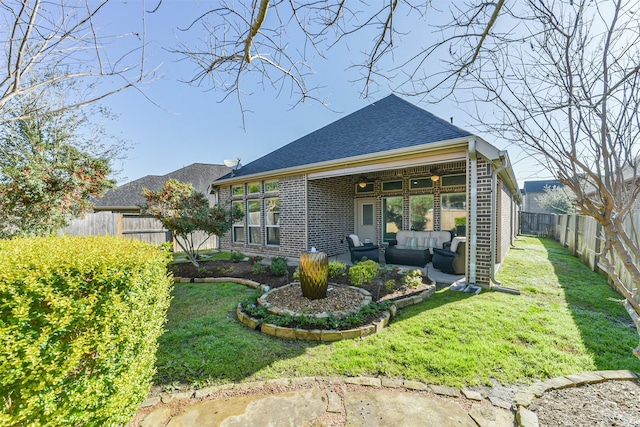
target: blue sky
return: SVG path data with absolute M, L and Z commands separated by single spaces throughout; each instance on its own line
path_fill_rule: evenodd
M 180 81 L 190 79 L 196 71 L 196 66 L 167 51 L 175 46 L 178 40 L 188 44 L 194 42 L 197 34 L 180 32 L 176 27 L 185 27 L 206 8 L 217 3 L 213 1 L 164 0 L 157 12 L 146 16 L 149 68 L 160 64 L 159 78 L 141 87 L 141 91 L 130 90 L 114 95 L 105 102 L 119 117 L 118 121 L 106 123 L 109 132 L 120 136 L 131 143 L 132 147 L 123 163 L 115 167 L 122 169 L 118 182 L 123 183 L 148 175 L 162 175 L 195 162 L 221 164 L 223 160 L 241 157 L 244 165 L 290 142 L 392 93 L 394 81 L 383 83 L 369 99 L 362 99 L 362 83 L 354 82 L 360 76 L 351 66 L 361 59 L 360 49 L 371 40 L 365 33 L 329 51 L 326 58 L 311 58 L 315 73 L 308 81 L 309 86 L 322 86 L 317 94 L 327 101 L 328 107 L 312 101 L 292 107 L 294 101 L 286 90 L 279 94 L 275 89 L 247 80 L 243 102 L 246 109 L 251 110 L 245 116 L 246 126 L 244 130 L 239 106 L 234 96 L 222 102 L 223 94 L 206 87 L 194 87 Z M 108 33 L 141 32 L 140 10 L 155 8 L 155 2 L 142 3 L 135 0 L 111 6 L 98 22 Z M 416 97 L 405 97 L 409 101 L 447 120 L 452 116 L 456 125 L 474 132 L 472 119 L 457 102 L 446 100 L 432 105 Z M 404 47 L 414 47 L 432 36 L 428 24 L 436 23 L 437 17 L 429 15 L 427 21 L 401 22 L 402 31 L 408 33 L 396 41 L 402 50 L 389 61 L 401 61 Z M 520 152 L 511 147 L 509 153 L 520 187 L 526 181 L 550 177 Z M 500 149 L 508 148 L 492 135 L 481 135 Z

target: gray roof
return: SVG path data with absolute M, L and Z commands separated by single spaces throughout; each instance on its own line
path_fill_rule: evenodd
M 132 207 L 139 206 L 147 202 L 141 195 L 142 188 L 147 188 L 154 191 L 159 191 L 167 180 L 172 178 L 187 183 L 191 183 L 196 191 L 203 193 L 208 196 L 210 182 L 229 173 L 230 169 L 224 165 L 195 163 L 162 176 L 154 175 L 149 175 L 122 185 L 116 188 L 108 190 L 103 197 L 95 201 L 94 205 L 100 207 Z
M 541 180 L 537 181 L 525 181 L 524 184 L 523 194 L 532 193 L 544 193 L 544 189 L 546 186 L 553 187 L 564 187 L 564 184 L 563 184 L 557 180 Z
M 288 144 L 240 168 L 234 175 L 238 177 L 324 162 L 412 147 L 442 141 L 471 136 L 472 134 L 394 95 L 390 95 Z

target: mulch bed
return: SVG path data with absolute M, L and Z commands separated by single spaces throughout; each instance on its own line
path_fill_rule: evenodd
M 245 261 L 236 262 L 224 260 L 216 260 L 214 261 L 203 261 L 198 268 L 188 262 L 170 265 L 170 270 L 175 277 L 190 278 L 221 277 L 231 277 L 252 280 L 264 285 L 274 288 L 278 288 L 293 282 L 293 274 L 296 267 L 289 267 L 287 276 L 277 276 L 270 272 L 269 265 L 261 265 L 257 269 L 251 262 Z M 367 283 L 360 287 L 371 293 L 374 301 L 394 300 L 423 292 L 434 282 L 426 276 L 423 280 L 423 285 L 411 288 L 402 285 L 402 275 L 396 270 L 392 270 L 375 279 L 371 283 Z M 328 282 L 349 285 L 348 266 L 347 273 L 344 277 L 330 278 Z M 388 280 L 394 280 L 396 284 L 393 290 L 389 291 L 384 285 Z

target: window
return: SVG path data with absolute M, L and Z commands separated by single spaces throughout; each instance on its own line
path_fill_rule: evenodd
M 401 191 L 402 189 L 402 182 L 403 181 L 400 180 L 396 181 L 391 181 L 383 182 L 382 185 L 382 191 Z
M 244 215 L 242 216 L 244 217 L 237 222 L 233 224 L 232 230 L 233 242 L 236 243 L 245 243 L 245 238 Z M 232 202 L 232 209 L 238 210 L 244 214 L 245 211 L 244 206 L 244 202 Z
M 254 183 L 249 183 L 247 186 L 248 190 L 247 191 L 248 194 L 253 194 L 260 193 L 261 185 L 260 187 L 260 182 L 252 182 Z
M 441 178 L 441 186 L 443 187 L 458 186 L 466 186 L 466 175 L 464 174 L 459 174 L 457 175 L 446 175 Z
M 410 209 L 410 214 L 411 230 L 424 231 L 428 231 L 433 230 L 433 217 L 434 213 L 433 209 L 434 203 L 434 195 L 418 195 L 409 197 Z
M 396 197 L 387 197 L 382 199 L 383 209 L 383 238 L 386 240 L 390 240 L 395 239 L 396 233 L 402 229 L 403 199 L 400 195 Z
M 441 230 L 451 230 L 455 229 L 455 218 L 466 216 L 466 193 L 446 193 L 441 195 Z
M 279 198 L 269 198 L 265 200 L 266 226 L 266 245 L 280 245 L 280 238 L 279 234 L 280 230 L 280 222 L 279 213 L 280 203 Z
M 419 178 L 417 179 L 411 179 L 410 182 L 410 189 L 417 189 L 432 188 L 433 186 L 433 181 L 429 178 Z
M 279 181 L 266 181 L 264 185 L 265 185 L 265 192 L 275 192 L 279 191 Z
M 361 214 L 362 221 L 362 225 L 367 226 L 373 226 L 374 224 L 374 205 L 371 203 L 365 203 L 363 204 L 362 205 L 362 216 Z
M 240 186 L 232 186 L 232 195 L 235 196 L 240 196 L 244 194 L 244 186 L 242 185 L 238 185 Z
M 261 222 L 260 218 L 261 214 L 261 200 L 249 200 L 247 204 L 248 208 L 247 222 L 249 234 L 249 243 L 254 244 L 262 244 L 261 229 Z

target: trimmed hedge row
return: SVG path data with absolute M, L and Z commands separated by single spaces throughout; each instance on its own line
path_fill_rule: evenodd
M 162 333 L 170 300 L 171 278 L 167 275 L 168 251 L 162 251 L 159 247 L 120 238 L 104 236 L 100 237 L 61 237 L 0 240 L 0 405 L 0 425 L 114 425 L 127 423 L 148 393 L 154 369 L 157 339 Z

